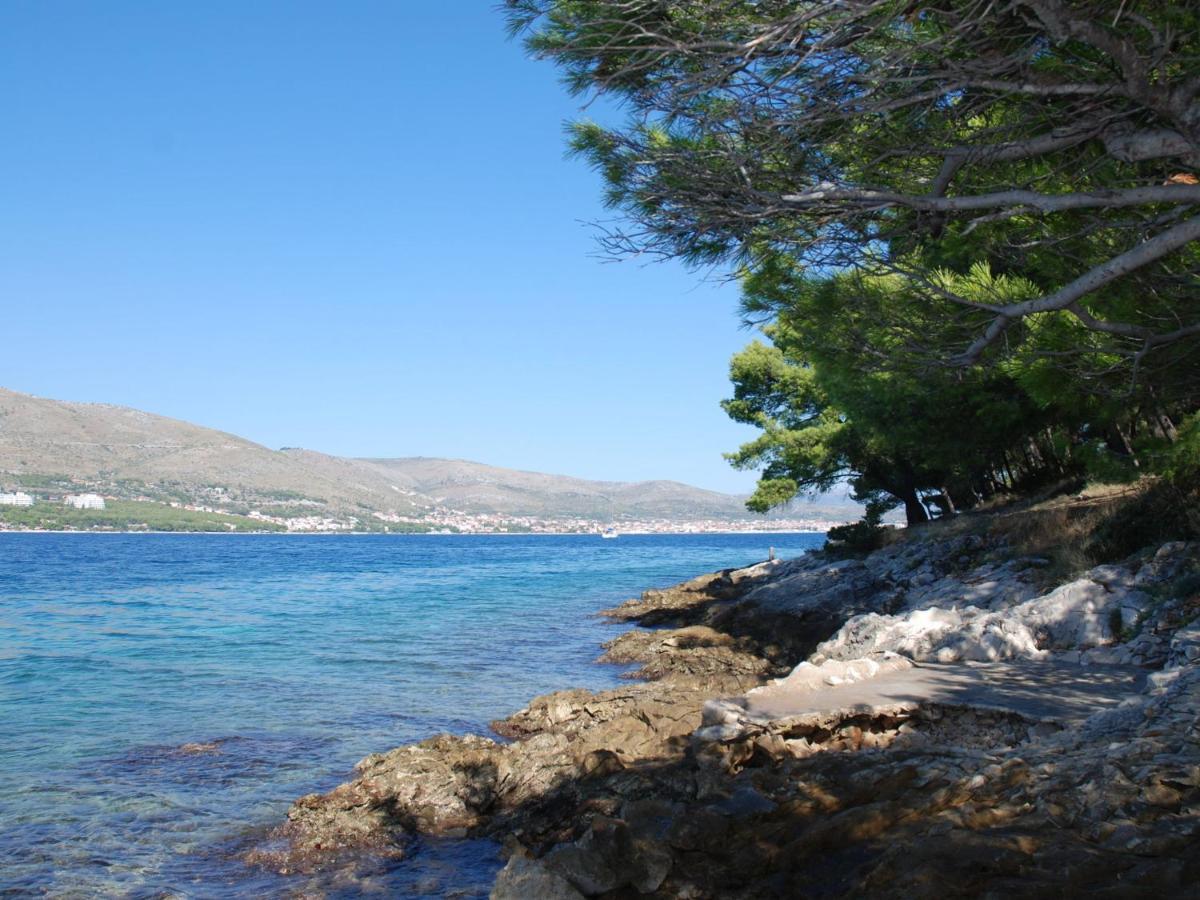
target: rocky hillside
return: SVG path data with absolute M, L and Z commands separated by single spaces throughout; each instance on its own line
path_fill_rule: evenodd
M 419 509 L 421 500 L 393 491 L 387 481 L 357 466 L 353 461 L 312 453 L 299 454 L 275 451 L 234 435 L 127 408 L 110 405 L 56 402 L 0 390 L 0 479 L 14 485 L 39 483 L 36 477 L 74 479 L 120 495 L 164 492 L 179 498 L 211 503 L 216 488 L 239 499 L 263 502 L 303 499 L 334 507 L 363 506 L 409 512 Z
M 742 498 L 696 488 L 670 480 L 632 483 L 592 481 L 570 477 L 504 469 L 467 461 L 421 458 L 383 460 L 359 460 L 361 464 L 382 477 L 443 506 L 464 510 L 532 516 L 577 516 L 605 520 L 615 516 L 689 518 L 745 518 Z
M 55 479 L 87 483 L 121 498 L 185 499 L 210 504 L 235 504 L 238 509 L 280 506 L 322 508 L 334 512 L 366 510 L 417 517 L 438 506 L 473 514 L 494 513 L 518 516 L 581 517 L 605 521 L 623 518 L 714 519 L 748 519 L 742 498 L 667 481 L 633 483 L 603 482 L 498 468 L 468 461 L 424 458 L 384 459 L 343 458 L 303 449 L 274 450 L 234 435 L 124 407 L 49 400 L 0 389 L 0 489 L 33 486 Z M 799 506 L 788 515 L 846 519 L 855 515 L 849 504 Z
M 248 856 L 255 864 L 355 874 L 363 858 L 402 857 L 421 835 L 473 835 L 501 840 L 509 857 L 492 898 L 746 898 L 898 896 L 1184 896 L 1200 885 L 1200 639 L 1200 545 L 1162 544 L 1062 580 L 1046 557 L 1021 552 L 991 530 L 930 529 L 862 559 L 817 554 L 709 575 L 664 591 L 652 591 L 609 612 L 613 619 L 643 626 L 609 643 L 605 660 L 639 664 L 634 685 L 598 693 L 574 690 L 548 695 L 492 727 L 511 743 L 480 736 L 443 736 L 364 759 L 355 779 L 328 793 L 298 799 L 278 833 Z

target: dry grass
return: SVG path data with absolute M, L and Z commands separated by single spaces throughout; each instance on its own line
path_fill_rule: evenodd
M 934 521 L 918 529 L 898 531 L 898 539 L 938 540 L 972 534 L 984 537 L 987 548 L 1007 547 L 1008 552 L 1048 560 L 1042 571 L 1048 583 L 1068 579 L 1096 565 L 1121 559 L 1149 544 L 1192 536 L 1186 520 L 1169 514 L 1169 509 L 1178 506 L 1170 494 L 1170 489 L 1157 479 L 1147 478 L 1131 485 L 1089 485 L 1081 492 L 1054 495 L 1053 491 L 1034 497 L 993 504 L 950 519 Z
M 992 542 L 1005 544 L 1021 555 L 1046 558 L 1050 564 L 1043 570 L 1047 578 L 1054 581 L 1067 579 L 1102 562 L 1095 553 L 1093 537 L 1127 500 L 1124 494 L 1108 494 L 1101 497 L 1067 501 L 1053 501 L 1016 512 L 996 514 L 987 527 L 987 536 Z

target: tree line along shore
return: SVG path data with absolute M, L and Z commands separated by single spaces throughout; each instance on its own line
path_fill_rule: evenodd
M 554 65 L 572 93 L 614 103 L 617 113 L 571 125 L 571 149 L 600 173 L 617 220 L 599 231 L 605 253 L 724 267 L 741 283 L 743 321 L 760 334 L 731 364 L 732 395 L 723 405 L 733 419 L 760 429 L 759 436 L 728 455 L 733 465 L 762 472 L 751 507 L 766 510 L 848 480 L 868 511 L 861 526 L 845 534 L 871 547 L 884 512 L 899 507 L 911 525 L 1069 480 L 1131 481 L 1150 473 L 1168 482 L 1153 499 L 1164 517 L 1196 503 L 1200 463 L 1200 15 L 1191 4 L 1020 0 L 916 6 L 885 0 L 737 4 L 507 0 L 510 24 L 533 55 Z

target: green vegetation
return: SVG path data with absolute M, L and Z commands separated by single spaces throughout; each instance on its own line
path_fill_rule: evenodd
M 284 531 L 283 527 L 249 518 L 175 508 L 157 503 L 119 500 L 108 502 L 104 510 L 75 509 L 55 503 L 41 502 L 29 507 L 0 507 L 0 528 L 16 528 L 50 530 L 71 530 L 205 532 L 223 532 Z
M 72 486 L 73 482 L 70 476 L 54 474 L 21 474 L 6 476 L 5 480 L 12 482 L 14 487 L 25 489 L 51 489 L 68 488 Z
M 431 526 L 413 522 L 393 523 L 387 523 L 374 520 L 362 529 L 375 532 L 405 534 L 427 534 L 434 530 Z M 459 529 L 453 529 L 456 533 Z
M 279 501 L 301 501 L 316 502 L 299 492 L 290 490 L 262 490 L 257 492 L 259 496 L 269 499 Z
M 1074 474 L 1078 466 L 1060 445 L 1056 428 L 1080 428 L 1080 406 L 1035 398 L 1002 367 L 944 368 L 915 366 L 899 351 L 864 361 L 860 342 L 886 343 L 878 314 L 887 308 L 919 303 L 901 277 L 844 274 L 817 280 L 776 264 L 746 278 L 746 306 L 761 309 L 775 307 L 775 323 L 763 329 L 772 346 L 755 343 L 736 356 L 730 369 L 735 395 L 722 405 L 733 419 L 762 428 L 763 435 L 729 456 L 741 468 L 762 468 L 764 474 L 750 505 L 761 510 L 789 500 L 799 492 L 824 490 L 847 478 L 874 517 L 901 503 L 910 525 L 928 520 L 930 506 L 938 515 L 972 507 L 1001 493 L 1027 490 Z M 985 272 L 974 277 L 1000 282 Z M 856 302 L 844 302 L 852 291 Z
M 1162 2 L 1025 0 L 916 6 L 895 0 L 707 3 L 702 0 L 507 0 L 511 22 L 535 54 L 556 62 L 573 92 L 619 100 L 627 118 L 616 126 L 577 122 L 571 146 L 606 178 L 607 200 L 629 223 L 602 237 L 608 251 L 732 265 L 743 281 L 743 315 L 764 337 L 733 358 L 727 414 L 762 434 L 729 456 L 734 465 L 763 472 L 750 508 L 762 511 L 848 480 L 867 508 L 866 520 L 837 537 L 861 548 L 881 540 L 880 516 L 901 505 L 910 524 L 1090 480 L 1120 483 L 1161 475 L 1106 522 L 1085 556 L 1106 557 L 1143 541 L 1200 532 L 1193 509 L 1200 487 L 1200 7 Z
M 434 530 L 432 526 L 416 522 L 405 521 L 401 522 L 387 522 L 372 516 L 363 516 L 357 518 L 352 530 L 357 533 L 425 534 Z
M 324 510 L 324 505 L 317 506 L 311 505 L 283 505 L 263 505 L 255 507 L 258 512 L 271 517 L 286 518 L 311 516 L 320 513 Z M 248 511 L 250 507 L 243 504 L 238 504 Z M 236 512 L 232 507 L 229 511 Z

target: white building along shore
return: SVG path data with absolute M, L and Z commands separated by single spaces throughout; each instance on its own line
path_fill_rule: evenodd
M 100 496 L 96 494 L 77 494 L 64 497 L 64 504 L 77 509 L 90 509 L 101 510 L 105 509 L 105 500 Z

